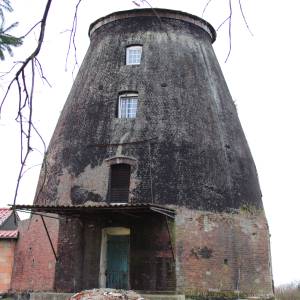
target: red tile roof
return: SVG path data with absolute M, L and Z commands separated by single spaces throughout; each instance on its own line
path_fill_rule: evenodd
M 0 208 L 0 226 L 7 220 L 12 213 L 13 211 L 9 208 Z
M 18 230 L 0 230 L 0 239 L 16 239 L 18 236 Z

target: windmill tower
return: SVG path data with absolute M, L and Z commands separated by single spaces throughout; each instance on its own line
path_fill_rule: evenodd
M 68 292 L 91 288 L 104 287 L 131 289 L 147 292 L 170 292 L 193 296 L 213 294 L 216 299 L 239 292 L 265 299 L 273 294 L 268 230 L 255 166 L 232 100 L 212 47 L 216 34 L 211 25 L 198 17 L 183 12 L 161 9 L 140 9 L 113 13 L 94 22 L 89 31 L 91 43 L 65 105 L 50 143 L 45 166 L 42 171 L 33 206 L 18 206 L 36 213 L 54 214 L 59 220 L 45 220 L 54 238 L 52 244 L 55 256 L 50 253 L 47 258 L 38 258 L 35 263 L 41 268 L 51 262 L 47 289 Z M 34 278 L 34 267 L 28 266 L 14 273 L 19 274 L 26 271 L 29 278 Z M 26 255 L 27 259 L 40 253 L 37 242 Z M 36 216 L 35 230 L 42 234 L 41 220 Z M 37 283 L 31 286 L 34 291 L 42 288 Z M 16 282 L 15 289 L 22 289 Z

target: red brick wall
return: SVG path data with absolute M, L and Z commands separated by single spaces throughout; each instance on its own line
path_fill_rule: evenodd
M 272 295 L 272 277 L 270 260 L 269 237 L 268 225 L 264 214 L 257 212 L 254 215 L 248 212 L 230 213 L 213 213 L 203 212 L 181 208 L 176 217 L 176 249 L 177 289 L 181 292 L 191 294 L 195 294 L 207 291 L 214 291 L 239 290 L 246 293 L 256 295 Z
M 35 215 L 31 219 L 20 222 L 19 227 L 19 238 L 17 244 L 16 243 L 15 257 L 11 287 L 12 291 L 53 291 L 55 271 L 55 266 L 56 262 L 44 227 L 40 216 Z M 55 249 L 57 248 L 58 220 L 44 217 L 51 239 L 54 244 Z
M 12 271 L 14 259 L 14 250 L 15 248 L 16 240 L 10 239 L 1 239 L 0 242 L 0 293 L 4 293 L 8 292 L 10 288 Z

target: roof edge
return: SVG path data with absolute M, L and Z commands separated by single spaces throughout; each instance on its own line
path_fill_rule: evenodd
M 0 240 L 15 239 L 17 239 L 19 234 L 19 233 L 18 229 L 14 229 L 16 230 L 0 230 Z
M 203 19 L 199 17 L 185 12 L 174 10 L 165 9 L 159 8 L 149 8 L 145 9 L 136 9 L 120 11 L 115 12 L 107 15 L 98 19 L 92 23 L 89 28 L 89 37 L 91 38 L 92 35 L 97 29 L 106 24 L 119 20 L 136 17 L 146 17 L 155 16 L 159 18 L 164 17 L 162 18 L 167 18 L 179 20 L 195 25 L 199 27 L 207 32 L 211 38 L 212 44 L 216 39 L 216 32 L 212 25 Z
M 0 227 L 4 226 L 7 222 L 11 216 L 13 212 L 9 209 L 11 208 L 0 208 L 0 210 L 5 211 L 8 213 L 4 215 L 1 215 L 0 220 Z

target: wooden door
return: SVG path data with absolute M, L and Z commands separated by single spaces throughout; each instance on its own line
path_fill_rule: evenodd
M 129 287 L 129 235 L 107 235 L 107 259 L 106 282 L 106 287 L 109 288 L 124 289 L 128 289 Z

